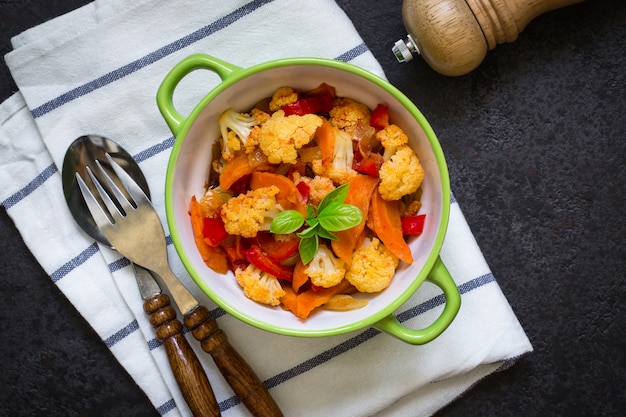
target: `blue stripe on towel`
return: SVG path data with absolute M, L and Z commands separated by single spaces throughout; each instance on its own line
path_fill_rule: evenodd
M 104 341 L 105 345 L 110 349 L 116 344 L 121 341 L 129 335 L 138 330 L 139 328 L 138 321 L 134 320 L 128 324 L 106 339 Z
M 27 197 L 42 185 L 58 171 L 57 166 L 53 163 L 47 167 L 24 187 L 10 196 L 0 204 L 7 210 L 19 202 Z M 168 150 L 173 147 L 175 137 L 171 137 L 132 156 L 134 160 L 140 163 L 160 153 Z
M 176 404 L 174 400 L 175 399 L 171 399 L 156 408 L 157 412 L 162 416 L 166 414 L 170 411 L 177 408 Z
M 146 67 L 196 42 L 206 38 L 227 27 L 261 7 L 274 0 L 254 0 L 229 14 L 191 33 L 136 60 L 75 88 L 35 108 L 31 112 L 33 118 L 38 118 L 74 100 L 117 81 Z M 347 62 L 367 52 L 368 48 L 364 42 L 334 58 L 338 60 Z
M 229 409 L 236 406 L 241 403 L 241 400 L 236 396 L 232 396 L 218 403 L 218 406 L 220 410 L 220 412 L 224 412 Z
M 151 351 L 160 347 L 161 345 L 162 347 L 162 342 L 160 341 L 156 338 L 153 338 L 149 340 L 148 339 L 147 344 L 150 351 L 151 349 Z
M 164 151 L 168 150 L 173 147 L 175 139 L 173 136 L 165 140 L 144 150 L 137 153 L 133 157 L 138 164 Z
M 466 282 L 458 287 L 461 295 L 483 286 L 491 282 L 495 282 L 495 278 L 493 274 L 489 273 L 478 277 Z
M 318 366 L 323 364 L 345 352 L 349 351 L 382 332 L 373 328 L 368 328 L 367 330 L 337 345 L 332 348 L 317 355 L 299 364 L 294 367 L 272 377 L 265 381 L 264 384 L 269 389 L 279 385 Z
M 355 336 L 303 362 L 264 381 L 264 385 L 269 389 L 273 388 L 291 379 L 307 372 L 347 352 L 378 335 L 383 332 L 373 328 L 369 328 Z M 397 315 L 398 321 L 403 322 L 416 317 L 424 313 L 445 303 L 445 296 L 440 294 L 424 302 Z M 495 281 L 494 276 L 490 273 L 471 280 L 459 286 L 459 290 L 461 294 L 466 293 Z M 220 403 L 220 409 L 223 411 L 238 404 L 238 397 L 234 396 Z
M 52 164 L 47 167 L 38 175 L 24 187 L 6 199 L 2 204 L 7 210 L 29 195 L 37 189 L 58 171 L 55 164 Z
M 121 269 L 131 264 L 129 260 L 127 258 L 121 257 L 123 258 L 120 258 L 108 265 L 109 269 L 112 273 Z
M 274 0 L 255 0 L 245 5 L 240 8 L 208 25 L 201 28 L 130 63 L 108 73 L 96 79 L 75 88 L 51 100 L 32 110 L 32 116 L 36 118 L 40 117 L 67 103 L 92 92 L 127 76 L 162 59 L 167 56 L 182 49 L 227 27 L 233 23 L 264 5 L 272 2 Z
M 365 44 L 366 43 L 361 43 L 361 44 L 355 47 L 334 59 L 341 61 L 348 62 L 365 53 L 369 50 Z
M 94 255 L 99 249 L 95 242 L 73 258 L 69 261 L 64 264 L 50 275 L 53 282 L 57 282 L 68 274 L 73 270 L 81 265 Z

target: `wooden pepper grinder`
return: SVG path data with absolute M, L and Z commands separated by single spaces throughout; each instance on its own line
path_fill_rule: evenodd
M 583 1 L 584 0 L 404 0 L 402 8 L 403 22 L 409 34 L 406 40 L 399 40 L 392 49 L 398 60 L 403 63 L 412 59 L 412 53 L 418 53 L 436 71 L 447 76 L 460 76 L 472 71 L 482 62 L 488 50 L 494 49 L 497 44 L 513 42 L 523 30 L 529 22 L 542 13 Z

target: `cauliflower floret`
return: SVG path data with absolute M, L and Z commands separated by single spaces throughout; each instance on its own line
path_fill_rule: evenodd
M 415 215 L 418 213 L 422 206 L 422 204 L 420 200 L 413 200 L 406 206 L 402 213 L 402 216 L 406 216 Z
M 396 149 L 401 145 L 408 144 L 408 137 L 402 129 L 398 126 L 394 124 L 390 124 L 390 125 L 376 133 L 376 137 L 381 143 L 384 149 L 383 159 L 386 161 L 390 159 L 392 155 L 396 152 Z
M 260 125 L 268 120 L 271 116 L 270 114 L 256 107 L 252 109 L 250 113 L 253 118 L 254 116 L 257 125 Z
M 309 189 L 308 203 L 316 207 L 317 207 L 324 197 L 331 191 L 335 189 L 335 186 L 330 178 L 322 176 L 317 175 L 313 178 L 303 176 L 298 179 L 297 183 L 302 182 L 308 185 Z
M 332 125 L 341 129 L 349 129 L 357 126 L 360 121 L 365 126 L 369 125 L 371 113 L 367 106 L 350 98 L 336 98 L 333 103 L 333 108 L 329 113 L 330 118 L 329 121 Z
M 358 174 L 352 167 L 353 166 L 354 152 L 351 136 L 347 133 L 341 130 L 337 130 L 335 137 L 333 152 L 333 159 L 331 163 L 326 162 L 322 160 L 314 160 L 311 165 L 314 173 L 321 176 L 325 176 L 331 179 L 334 183 L 341 184 L 347 183 Z
M 338 285 L 343 279 L 346 273 L 344 261 L 335 257 L 333 253 L 326 245 L 320 244 L 314 257 L 306 267 L 305 266 L 304 272 L 310 279 L 312 284 L 320 287 L 329 288 Z
M 269 109 L 272 111 L 276 111 L 280 109 L 285 105 L 294 103 L 298 100 L 299 96 L 297 91 L 290 87 L 280 87 L 275 91 L 269 104 Z
M 239 268 L 235 271 L 235 276 L 238 283 L 243 289 L 245 296 L 254 301 L 264 304 L 276 306 L 280 305 L 280 298 L 286 294 L 277 278 L 268 273 L 262 271 L 250 263 L 245 269 Z
M 415 192 L 420 186 L 424 178 L 424 171 L 418 157 L 412 149 L 407 145 L 400 145 L 391 158 L 383 163 L 379 171 L 380 182 L 378 190 L 382 198 L 386 200 L 398 200 L 404 196 Z
M 275 164 L 284 163 L 295 164 L 298 156 L 297 150 L 309 143 L 313 138 L 316 130 L 322 123 L 323 119 L 317 115 L 311 114 L 307 114 L 302 116 L 292 115 L 285 117 L 283 110 L 277 110 L 261 127 L 258 139 L 260 148 L 267 156 L 269 162 Z
M 280 204 L 275 200 L 280 188 L 273 185 L 268 187 L 264 187 L 249 191 L 245 194 L 241 194 L 236 197 L 232 198 L 222 205 L 220 212 L 226 231 L 232 235 L 239 235 L 243 237 L 250 238 L 255 237 L 259 231 L 269 230 L 272 220 L 283 210 Z
M 397 200 L 416 191 L 420 186 L 424 177 L 424 171 L 418 157 L 415 153 L 408 145 L 408 138 L 404 131 L 398 126 L 394 124 L 390 125 L 376 133 L 376 137 L 381 143 L 384 149 L 383 158 L 383 163 L 379 171 L 379 176 L 381 180 L 379 187 L 379 191 L 384 200 Z
M 235 152 L 243 149 L 247 152 L 250 152 L 256 144 L 254 141 L 249 142 L 248 139 L 254 127 L 259 124 L 259 117 L 245 113 L 239 113 L 231 108 L 222 113 L 218 120 L 222 141 L 222 158 L 228 161 L 234 158 Z
M 392 254 L 376 237 L 371 240 L 366 239 L 362 245 L 353 253 L 351 264 L 345 276 L 345 277 L 358 291 L 369 293 L 380 292 L 389 286 L 394 275 L 399 262 L 397 257 Z
M 252 129 L 246 143 L 246 153 L 249 154 L 256 152 L 263 153 L 259 150 L 258 143 L 261 129 L 261 125 L 267 121 L 272 116 L 261 109 L 255 108 L 254 107 L 250 113 L 252 117 L 254 117 L 256 121 L 256 125 Z

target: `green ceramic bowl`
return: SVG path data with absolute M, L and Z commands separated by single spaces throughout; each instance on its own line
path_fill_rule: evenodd
M 167 74 L 158 91 L 157 102 L 162 115 L 176 137 L 167 170 L 165 195 L 167 219 L 172 239 L 179 256 L 196 284 L 218 305 L 228 313 L 251 325 L 268 331 L 292 336 L 315 337 L 334 335 L 373 326 L 411 344 L 422 344 L 433 340 L 449 326 L 460 308 L 460 297 L 457 287 L 439 257 L 449 218 L 450 191 L 447 167 L 439 142 L 424 116 L 408 98 L 385 80 L 359 67 L 333 60 L 313 58 L 297 58 L 276 60 L 244 69 L 207 55 L 195 54 L 184 59 Z M 300 90 L 311 89 L 324 82 L 334 86 L 339 96 L 351 97 L 373 108 L 379 103 L 388 103 L 391 121 L 402 127 L 410 138 L 410 144 L 417 153 L 426 173 L 422 188 L 422 212 L 427 213 L 424 233 L 409 242 L 414 259 L 412 266 L 401 264 L 390 286 L 381 293 L 368 295 L 369 304 L 361 309 L 343 312 L 319 311 L 303 321 L 279 307 L 269 307 L 247 299 L 231 273 L 219 277 L 204 264 L 196 248 L 188 212 L 190 197 L 202 195 L 211 160 L 211 146 L 219 137 L 218 116 L 229 107 L 245 112 L 263 98 L 271 95 L 278 87 L 287 85 Z M 425 329 L 410 329 L 399 323 L 393 314 L 420 286 L 426 279 L 440 287 L 446 297 L 446 304 L 438 318 Z M 223 81 L 205 96 L 187 116 L 181 115 L 173 105 L 173 95 L 180 81 L 194 70 L 206 69 L 218 75 Z

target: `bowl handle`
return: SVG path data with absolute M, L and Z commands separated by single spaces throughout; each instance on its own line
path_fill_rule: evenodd
M 402 325 L 395 316 L 389 315 L 378 322 L 373 326 L 412 345 L 419 345 L 427 343 L 433 340 L 441 334 L 451 323 L 456 316 L 460 308 L 461 300 L 459 291 L 455 283 L 447 269 L 439 257 L 427 278 L 427 280 L 438 286 L 443 292 L 446 300 L 444 309 L 440 316 L 429 326 L 423 329 L 417 330 L 410 329 Z
M 224 81 L 232 74 L 241 70 L 241 68 L 206 54 L 192 54 L 181 61 L 173 67 L 165 77 L 160 86 L 157 92 L 157 105 L 162 115 L 172 132 L 177 135 L 186 118 L 176 111 L 173 104 L 173 97 L 174 91 L 181 80 L 191 72 L 198 69 L 207 69 L 215 73 Z

